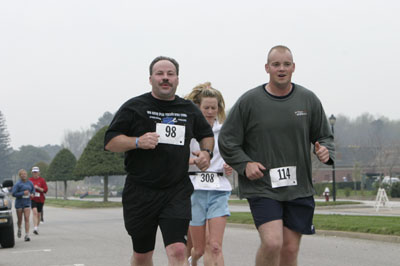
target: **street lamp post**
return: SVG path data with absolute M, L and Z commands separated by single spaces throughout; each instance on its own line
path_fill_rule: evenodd
M 332 183 L 333 189 L 332 187 L 333 200 L 335 203 L 336 199 L 336 190 L 335 173 L 335 162 L 333 159 L 332 170 Z M 332 133 L 334 136 L 334 125 L 336 121 L 336 117 L 332 114 L 329 119 L 329 122 L 331 126 Z

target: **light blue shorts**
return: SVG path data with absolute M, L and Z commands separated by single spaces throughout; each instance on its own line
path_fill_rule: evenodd
M 192 214 L 192 219 L 190 222 L 190 226 L 201 226 L 205 224 L 207 220 L 218 217 L 230 216 L 229 208 L 228 204 L 228 200 L 231 194 L 231 191 L 221 191 L 195 190 L 191 196 Z

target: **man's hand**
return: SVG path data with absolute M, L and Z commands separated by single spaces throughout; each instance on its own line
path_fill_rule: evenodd
M 207 170 L 210 164 L 210 156 L 208 152 L 206 151 L 196 151 L 192 152 L 192 154 L 198 157 L 196 158 L 194 158 L 194 164 L 202 171 L 203 171 Z
M 266 169 L 261 163 L 255 162 L 248 162 L 246 166 L 245 173 L 248 179 L 253 180 L 255 180 L 260 178 L 264 176 L 264 173 L 261 171 L 265 171 Z
M 324 163 L 328 162 L 329 158 L 329 153 L 328 149 L 324 146 L 321 146 L 318 141 L 316 142 L 315 143 L 315 152 L 319 160 L 323 163 Z
M 29 190 L 25 190 L 24 193 L 25 196 L 31 195 L 30 194 Z
M 157 147 L 159 135 L 155 132 L 149 132 L 139 137 L 138 143 L 138 147 L 141 149 L 155 149 L 156 145 Z

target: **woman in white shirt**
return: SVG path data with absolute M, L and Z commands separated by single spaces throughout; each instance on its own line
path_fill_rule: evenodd
M 191 198 L 192 206 L 192 218 L 189 229 L 193 247 L 190 252 L 189 263 L 191 265 L 196 266 L 198 261 L 205 252 L 204 265 L 224 265 L 222 250 L 222 242 L 227 218 L 230 214 L 228 204 L 229 197 L 232 189 L 229 181 L 226 176 L 232 175 L 232 168 L 226 164 L 220 155 L 217 143 L 219 134 L 222 124 L 226 117 L 225 112 L 225 104 L 221 93 L 217 90 L 211 87 L 211 83 L 207 82 L 196 86 L 186 98 L 194 102 L 200 109 L 208 122 L 212 128 L 214 133 L 215 145 L 209 168 L 204 172 L 195 166 L 195 161 L 200 151 L 199 143 L 193 138 L 190 146 L 192 154 L 189 161 L 189 174 L 195 190 L 194 191 Z

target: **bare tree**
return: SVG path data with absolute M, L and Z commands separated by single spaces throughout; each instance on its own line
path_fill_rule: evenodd
M 97 123 L 91 125 L 91 126 L 95 131 L 96 132 L 100 129 L 104 127 L 104 126 L 108 126 L 111 122 L 113 118 L 114 115 L 111 113 L 107 111 L 102 115 L 103 116 L 99 118 Z
M 94 132 L 91 128 L 86 130 L 81 129 L 80 131 L 66 131 L 64 134 L 64 138 L 62 144 L 63 147 L 66 148 L 72 152 L 76 158 L 79 158 L 91 137 L 93 136 Z

